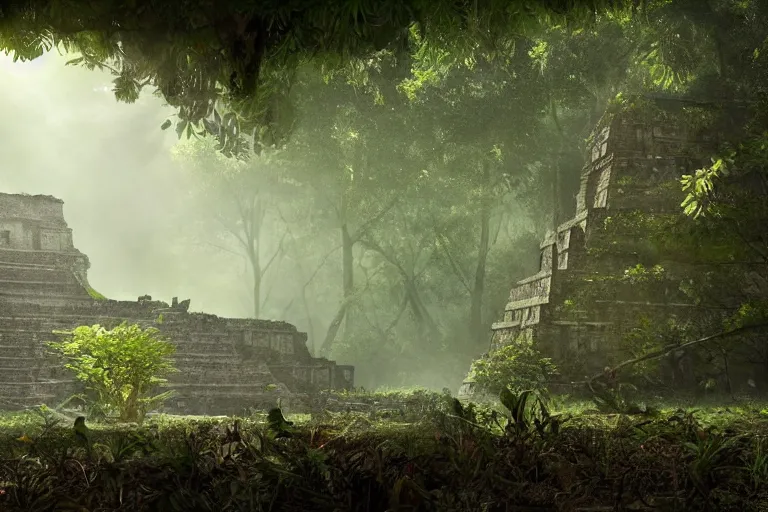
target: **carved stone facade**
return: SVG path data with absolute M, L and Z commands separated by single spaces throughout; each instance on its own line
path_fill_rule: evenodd
M 490 352 L 524 337 L 535 342 L 540 351 L 560 365 L 570 365 L 582 375 L 591 374 L 618 360 L 620 341 L 643 314 L 660 321 L 672 316 L 685 317 L 701 313 L 680 290 L 679 282 L 667 279 L 640 285 L 620 279 L 625 270 L 640 265 L 649 268 L 661 263 L 641 230 L 630 230 L 623 239 L 610 229 L 610 223 L 619 218 L 628 218 L 637 213 L 659 217 L 681 214 L 682 193 L 679 178 L 706 164 L 716 141 L 703 137 L 681 120 L 680 112 L 692 106 L 684 102 L 648 100 L 643 106 L 606 116 L 594 133 L 588 146 L 587 161 L 582 172 L 575 216 L 548 234 L 541 246 L 540 269 L 538 273 L 517 283 L 512 289 L 503 319 L 493 325 Z M 465 396 L 472 394 L 474 380 L 471 375 L 462 384 L 459 394 Z
M 72 234 L 63 217 L 63 201 L 52 197 L 0 194 L 0 408 L 11 409 L 64 399 L 75 390 L 74 377 L 47 353 L 45 342 L 54 340 L 53 330 L 68 330 L 80 325 L 99 324 L 109 328 L 125 321 L 158 328 L 177 346 L 175 362 L 179 372 L 172 376 L 168 385 L 177 392 L 168 405 L 169 410 L 183 413 L 236 414 L 249 407 L 272 406 L 277 398 L 301 397 L 320 389 L 347 389 L 353 385 L 354 368 L 311 356 L 306 345 L 307 335 L 289 323 L 258 320 L 221 318 L 213 315 L 188 312 L 189 302 L 173 300 L 171 305 L 144 296 L 135 302 L 105 300 L 92 290 L 87 280 L 88 258 L 73 247 Z

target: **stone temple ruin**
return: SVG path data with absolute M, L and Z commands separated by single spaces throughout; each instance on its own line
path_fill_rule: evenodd
M 582 171 L 575 216 L 558 227 L 556 233 L 550 232 L 540 247 L 540 272 L 519 282 L 512 288 L 503 319 L 493 325 L 489 350 L 493 351 L 521 339 L 532 340 L 541 352 L 576 377 L 591 375 L 626 358 L 620 349 L 620 340 L 644 317 L 662 321 L 671 317 L 684 318 L 698 314 L 696 307 L 680 290 L 680 282 L 668 279 L 644 284 L 631 283 L 621 278 L 626 270 L 639 264 L 649 269 L 658 264 L 664 265 L 638 225 L 617 227 L 617 219 L 630 219 L 636 214 L 657 216 L 680 215 L 682 195 L 679 178 L 707 164 L 717 141 L 684 121 L 686 112 L 707 106 L 684 101 L 658 97 L 644 99 L 635 107 L 605 117 L 595 131 L 588 146 L 587 162 Z M 473 395 L 474 381 L 471 373 L 463 382 L 458 395 Z
M 76 389 L 73 376 L 46 350 L 46 342 L 54 340 L 53 330 L 68 330 L 78 326 L 98 324 L 111 328 L 124 321 L 157 328 L 176 344 L 175 364 L 179 372 L 171 376 L 168 386 L 177 393 L 167 404 L 168 411 L 191 414 L 238 414 L 246 409 L 273 406 L 279 396 L 286 402 L 323 389 L 348 389 L 353 385 L 354 368 L 311 356 L 306 345 L 307 335 L 286 322 L 220 318 L 214 315 L 188 312 L 189 301 L 164 303 L 145 296 L 134 302 L 106 300 L 92 289 L 87 280 L 88 258 L 73 246 L 72 233 L 63 216 L 63 201 L 49 196 L 0 194 L 0 409 L 17 409 L 36 404 L 55 403 L 70 396 Z

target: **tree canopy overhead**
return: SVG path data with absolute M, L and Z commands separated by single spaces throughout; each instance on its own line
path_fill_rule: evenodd
M 127 1 L 30 0 L 4 2 L 0 10 L 0 49 L 22 60 L 35 59 L 54 47 L 83 55 L 71 62 L 93 68 L 109 68 L 115 76 L 114 89 L 118 101 L 135 102 L 142 88 L 153 85 L 169 104 L 178 109 L 178 135 L 205 132 L 218 136 L 225 151 L 237 153 L 242 135 L 252 139 L 256 148 L 281 142 L 293 124 L 285 99 L 298 65 L 311 60 L 326 69 L 335 69 L 356 59 L 367 59 L 380 50 L 409 53 L 416 34 L 422 51 L 439 58 L 448 49 L 455 57 L 482 48 L 490 55 L 543 21 L 553 24 L 589 22 L 598 11 L 632 9 L 641 2 L 625 0 L 539 0 L 535 1 L 455 0 L 324 1 L 320 0 L 189 0 L 181 1 L 133 0 Z M 226 104 L 229 115 L 214 114 L 219 105 Z

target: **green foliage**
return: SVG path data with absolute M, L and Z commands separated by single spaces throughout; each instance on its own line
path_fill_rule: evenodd
M 278 0 L 257 5 L 239 1 L 217 4 L 195 1 L 161 7 L 148 0 L 137 0 L 124 7 L 106 2 L 71 5 L 59 0 L 38 0 L 21 6 L 12 4 L 4 8 L 0 36 L 0 51 L 14 53 L 14 59 L 30 60 L 55 47 L 80 54 L 71 64 L 109 70 L 114 76 L 114 91 L 118 101 L 135 102 L 142 88 L 153 85 L 169 104 L 179 109 L 177 127 L 178 136 L 208 134 L 217 138 L 226 154 L 241 154 L 253 147 L 257 152 L 283 142 L 294 122 L 286 92 L 295 81 L 297 67 L 311 60 L 328 73 L 343 68 L 354 70 L 382 49 L 405 55 L 416 37 L 424 62 L 432 61 L 435 54 L 447 54 L 463 62 L 481 42 L 486 49 L 503 42 L 510 30 L 515 33 L 542 23 L 585 22 L 592 17 L 595 9 L 623 8 L 623 2 L 596 0 L 565 8 L 535 3 L 521 10 L 493 2 L 478 4 L 457 4 L 444 0 L 433 2 L 305 2 L 287 4 Z
M 590 388 L 593 394 L 592 399 L 599 411 L 610 413 L 657 416 L 658 412 L 655 408 L 647 406 L 644 402 L 637 400 L 638 392 L 637 387 L 627 383 L 619 383 L 613 387 L 607 386 L 601 383 L 596 383 Z
M 652 281 L 661 281 L 664 277 L 665 269 L 660 265 L 654 265 L 651 269 L 647 269 L 643 264 L 637 264 L 636 266 L 625 270 L 623 278 L 625 280 L 632 284 L 642 283 Z
M 730 318 L 726 321 L 726 326 L 731 329 L 735 329 L 765 324 L 768 319 L 768 301 L 764 300 L 754 300 L 741 304 L 737 312 Z
M 542 357 L 541 353 L 534 347 L 532 342 L 527 340 L 520 340 L 492 352 L 491 354 L 474 362 L 471 370 L 478 388 L 490 394 L 497 394 L 508 388 L 516 392 L 527 390 L 543 391 L 553 376 L 557 375 L 557 368 L 550 358 Z
M 49 344 L 66 360 L 65 367 L 73 371 L 77 379 L 82 382 L 93 398 L 93 406 L 118 415 L 121 421 L 141 422 L 148 411 L 158 406 L 172 395 L 171 391 L 153 395 L 159 384 L 166 382 L 164 377 L 175 370 L 169 357 L 175 352 L 175 346 L 161 338 L 158 330 L 151 328 L 143 329 L 139 326 L 123 323 L 110 331 L 98 325 L 79 327 L 70 332 L 59 333 L 65 340 Z
M 555 508 L 563 505 L 561 496 L 575 485 L 591 487 L 590 507 L 616 506 L 618 481 L 642 494 L 644 501 L 675 503 L 678 508 L 724 510 L 735 504 L 744 510 L 758 510 L 766 495 L 764 437 L 768 432 L 768 422 L 758 414 L 759 404 L 693 411 L 666 407 L 660 417 L 637 420 L 622 415 L 578 414 L 562 426 L 553 420 L 561 416 L 536 402 L 532 393 L 520 393 L 504 399 L 511 405 L 500 416 L 473 404 L 447 403 L 444 415 L 410 423 L 387 421 L 369 422 L 360 414 L 341 415 L 319 422 L 295 422 L 292 437 L 277 439 L 269 433 L 269 422 L 251 418 L 192 418 L 156 416 L 141 426 L 91 424 L 89 435 L 94 451 L 72 450 L 74 439 L 70 425 L 43 432 L 39 416 L 0 417 L 0 445 L 5 456 L 0 468 L 0 509 L 10 511 L 92 507 L 169 510 L 267 509 L 278 504 L 286 511 L 349 509 L 349 503 L 359 503 L 376 512 L 407 505 L 432 510 L 471 510 L 479 503 L 502 507 L 517 505 Z M 22 430 L 34 422 L 27 441 L 17 441 Z M 623 496 L 621 503 L 633 504 L 633 496 Z M 599 475 L 612 475 L 605 482 Z M 745 443 L 744 435 L 755 439 Z
M 292 433 L 292 428 L 293 422 L 286 420 L 282 413 L 281 409 L 278 407 L 270 410 L 267 418 L 269 430 L 275 435 L 275 438 L 287 437 L 291 437 Z
M 696 170 L 694 175 L 685 175 L 681 178 L 682 190 L 688 193 L 681 206 L 686 214 L 696 218 L 711 210 L 713 206 L 710 199 L 713 191 L 715 181 L 721 177 L 728 176 L 728 164 L 733 162 L 733 156 L 726 159 L 720 158 L 716 159 L 712 158 L 712 165 Z
M 668 346 L 678 344 L 695 339 L 696 331 L 692 322 L 672 315 L 661 320 L 646 315 L 638 316 L 635 324 L 625 335 L 622 341 L 622 346 L 632 358 L 639 358 Z M 665 365 L 665 360 L 651 359 L 636 363 L 632 367 L 632 372 L 638 376 L 653 376 L 658 374 L 661 365 Z
M 508 415 L 508 422 L 504 429 L 508 433 L 515 436 L 527 435 L 534 431 L 542 437 L 551 436 L 557 436 L 564 421 L 568 419 L 556 414 L 552 414 L 544 399 L 541 395 L 530 390 L 524 390 L 514 394 L 508 387 L 501 390 L 499 397 L 501 404 L 506 408 Z

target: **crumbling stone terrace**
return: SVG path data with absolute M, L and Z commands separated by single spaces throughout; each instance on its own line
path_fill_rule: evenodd
M 62 201 L 52 196 L 0 194 L 0 408 L 13 409 L 65 399 L 77 390 L 73 378 L 46 349 L 46 342 L 54 339 L 53 331 L 71 329 L 80 325 L 99 324 L 109 328 L 124 321 L 157 328 L 178 346 L 175 361 L 179 372 L 173 375 L 168 385 L 177 394 L 167 405 L 170 412 L 208 414 L 236 414 L 248 409 L 273 406 L 279 396 L 287 407 L 322 389 L 350 389 L 353 384 L 355 368 L 312 356 L 307 347 L 307 335 L 289 323 L 262 320 L 221 318 L 214 315 L 189 312 L 189 300 L 179 302 L 175 297 L 170 304 L 143 295 L 136 302 L 108 300 L 96 293 L 88 282 L 87 271 L 90 265 L 88 258 L 73 246 L 71 230 L 64 219 Z

